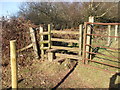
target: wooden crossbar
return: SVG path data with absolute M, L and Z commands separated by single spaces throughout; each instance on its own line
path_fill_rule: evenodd
M 59 53 L 55 53 L 55 56 L 60 57 L 68 58 L 70 59 L 74 59 L 83 60 L 81 59 L 83 58 L 78 55 L 72 55 Z
M 51 41 L 58 41 L 62 42 L 75 43 L 79 43 L 79 41 L 78 40 L 66 39 L 53 38 L 51 38 Z
M 79 34 L 79 32 L 77 31 L 64 31 L 52 30 L 51 33 L 55 33 L 62 34 Z
M 76 51 L 76 52 L 80 51 L 79 48 L 71 48 L 67 47 L 55 46 L 51 46 L 51 48 L 58 49 L 62 49 L 72 51 Z

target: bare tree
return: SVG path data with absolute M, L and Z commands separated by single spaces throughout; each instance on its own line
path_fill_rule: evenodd
M 30 20 L 36 24 L 45 24 L 52 23 L 56 26 L 58 27 L 69 28 L 78 26 L 79 24 L 85 22 L 83 21 L 88 21 L 88 17 L 90 16 L 94 16 L 95 17 L 97 21 L 106 22 L 113 22 L 118 21 L 118 3 L 112 2 L 96 2 L 90 1 L 92 2 L 72 2 L 74 3 L 66 2 L 39 2 L 23 3 L 22 7 L 20 7 L 20 11 L 19 14 L 20 16 L 24 16 L 25 18 Z

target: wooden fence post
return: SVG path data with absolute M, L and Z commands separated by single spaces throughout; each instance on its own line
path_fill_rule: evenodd
M 42 33 L 41 35 L 42 32 L 43 34 L 43 27 L 41 25 L 40 27 L 40 42 L 43 42 L 44 38 Z M 44 52 L 43 47 L 44 49 L 44 44 L 42 43 L 40 44 L 41 56 L 42 60 L 44 57 Z
M 10 40 L 10 54 L 11 68 L 11 73 L 12 77 L 11 75 L 12 83 L 12 88 L 17 89 L 18 88 L 17 81 L 17 68 L 16 55 L 16 40 L 12 40 L 11 42 Z
M 50 50 L 51 46 L 51 26 L 52 25 L 48 24 L 48 34 L 49 32 L 48 37 L 48 42 L 49 40 L 48 47 Z
M 91 45 L 92 44 L 91 40 L 92 42 L 92 37 L 91 36 L 87 36 L 87 40 L 86 44 Z M 92 28 L 89 26 L 85 28 L 87 28 L 87 34 L 92 34 Z M 89 17 L 89 22 L 93 22 L 92 23 L 94 22 L 94 17 L 92 16 Z M 89 52 L 91 51 L 91 47 L 90 46 L 86 46 L 86 51 Z M 88 52 L 86 55 L 86 58 L 90 58 L 90 54 Z
M 115 36 L 119 36 L 118 35 L 118 25 L 115 25 Z M 117 38 L 115 37 L 115 41 L 117 41 Z
M 87 29 L 87 25 L 85 21 L 84 25 L 84 29 L 83 42 L 83 48 L 82 57 L 84 65 L 86 62 L 85 57 L 86 59 L 86 51 L 85 53 L 86 49 L 86 45 L 84 44 L 86 44 L 87 36 L 86 37 Z
M 108 36 L 112 36 L 111 35 L 111 25 L 108 25 Z M 108 46 L 109 46 L 111 42 L 111 38 L 109 37 L 108 38 Z
M 34 51 L 34 53 L 37 60 L 39 57 L 38 52 L 37 41 L 36 43 L 35 31 L 31 28 L 33 27 L 29 27 L 31 39 Z
M 83 37 L 83 25 L 81 25 L 83 24 L 79 25 L 79 47 L 80 51 L 79 52 L 79 56 L 83 55 L 82 54 L 82 50 L 83 42 L 82 43 Z

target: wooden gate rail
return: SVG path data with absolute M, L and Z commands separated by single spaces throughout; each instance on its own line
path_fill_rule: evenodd
M 79 41 L 78 40 L 66 39 L 53 38 L 51 38 L 51 41 L 58 41 L 62 42 L 75 43 L 79 43 Z
M 80 51 L 79 48 L 72 48 L 59 46 L 51 46 L 51 48 L 56 49 L 62 49 L 71 51 L 78 52 Z
M 55 33 L 62 34 L 79 34 L 79 31 L 64 31 L 52 30 L 51 33 Z
M 51 41 L 45 40 L 43 41 L 39 41 L 40 45 L 41 44 L 49 43 Z
M 72 55 L 59 53 L 55 53 L 55 56 L 60 57 L 72 59 L 77 59 L 78 60 L 83 59 L 78 55 Z
M 48 35 L 50 33 L 48 32 L 41 32 L 40 35 Z

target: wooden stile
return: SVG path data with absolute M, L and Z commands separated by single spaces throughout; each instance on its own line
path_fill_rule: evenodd
M 10 54 L 11 68 L 11 75 L 12 83 L 12 87 L 13 89 L 17 89 L 18 88 L 17 79 L 18 78 L 17 75 L 17 65 L 16 52 L 16 40 L 12 40 L 11 42 L 10 40 Z

